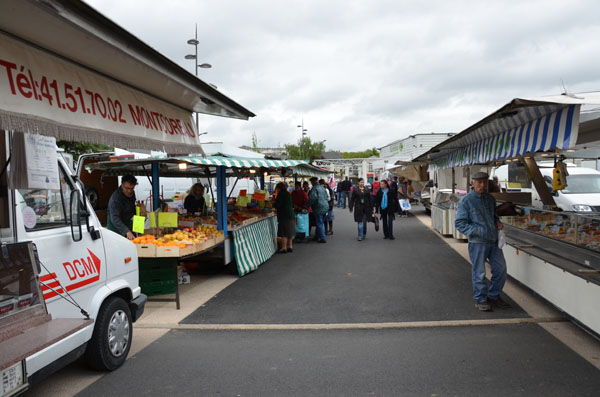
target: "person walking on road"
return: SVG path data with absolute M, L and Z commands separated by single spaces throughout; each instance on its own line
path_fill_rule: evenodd
M 367 227 L 367 222 L 372 219 L 373 205 L 370 192 L 366 187 L 363 178 L 358 179 L 358 187 L 353 190 L 349 205 L 350 214 L 354 212 L 354 219 L 358 224 L 358 241 L 362 241 L 366 237 Z
M 377 193 L 376 198 L 376 207 L 379 211 L 383 225 L 384 239 L 394 240 L 393 231 L 394 214 L 398 209 L 398 200 L 397 191 L 388 186 L 388 181 L 383 179 L 380 183 L 380 189 Z
M 342 191 L 343 195 L 342 196 L 343 203 L 343 207 L 345 210 L 347 204 L 348 205 L 349 205 L 350 193 L 352 187 L 352 183 L 349 181 L 348 177 L 345 177 L 345 179 L 342 183 Z
M 277 235 L 281 240 L 281 248 L 277 251 L 280 253 L 293 252 L 293 244 L 292 242 L 295 235 L 296 226 L 295 219 L 295 215 L 292 204 L 292 198 L 287 189 L 287 184 L 283 182 L 279 182 L 276 186 L 276 199 L 274 207 L 277 211 L 277 216 L 278 226 Z
M 307 205 L 311 207 L 314 215 L 316 232 L 315 230 L 315 239 L 320 243 L 326 243 L 326 239 L 324 227 L 324 216 L 327 212 L 329 207 L 327 191 L 318 183 L 318 178 L 312 177 L 310 180 L 312 187 L 309 193 L 309 198 Z
M 495 214 L 496 201 L 494 197 L 487 192 L 489 174 L 482 172 L 478 172 L 473 175 L 471 183 L 473 189 L 460 200 L 455 221 L 455 228 L 469 237 L 468 248 L 469 255 L 472 265 L 472 282 L 476 307 L 482 311 L 491 311 L 493 306 L 503 308 L 511 306 L 501 298 L 501 294 L 507 275 L 506 263 L 502 250 L 498 246 L 498 231 L 503 229 L 503 225 Z M 489 289 L 485 276 L 486 272 L 485 265 L 486 260 L 490 262 L 492 275 Z
M 341 179 L 337 182 L 336 187 L 336 206 L 337 208 L 341 208 L 343 204 L 343 193 L 342 189 L 343 185 L 343 179 Z

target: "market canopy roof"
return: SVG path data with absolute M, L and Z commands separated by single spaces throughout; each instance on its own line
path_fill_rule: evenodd
M 248 120 L 254 114 L 162 55 L 83 2 L 64 0 L 27 1 L 17 0 L 5 0 L 0 3 L 0 119 L 0 128 L 51 135 L 60 139 L 105 144 L 124 147 L 185 153 L 202 151 L 191 112 Z
M 581 106 L 588 104 L 600 104 L 600 93 L 595 92 L 572 95 L 563 95 L 526 99 L 517 98 L 482 120 L 436 146 L 414 160 L 428 162 L 430 171 L 438 169 L 475 164 L 483 164 L 536 152 L 568 149 L 576 146 L 579 130 L 579 119 Z
M 169 177 L 209 177 L 215 175 L 216 166 L 228 167 L 230 175 L 245 176 L 256 174 L 257 170 L 264 172 L 285 170 L 286 175 L 296 174 L 302 176 L 327 177 L 329 173 L 303 160 L 276 160 L 257 158 L 227 157 L 221 156 L 168 156 L 164 155 L 141 159 L 108 161 L 100 162 L 86 166 L 87 171 L 103 170 L 110 175 L 123 175 L 127 174 L 138 175 L 150 175 L 149 165 L 153 163 L 159 163 L 160 176 Z M 180 169 L 181 162 L 190 165 L 185 169 Z M 249 171 L 254 169 L 254 173 Z

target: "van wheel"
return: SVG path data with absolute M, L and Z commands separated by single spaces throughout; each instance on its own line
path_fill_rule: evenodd
M 103 303 L 98 314 L 92 338 L 88 343 L 85 355 L 86 362 L 92 369 L 107 371 L 111 371 L 121 366 L 125 361 L 131 346 L 132 336 L 132 322 L 130 310 L 126 302 L 122 298 L 114 297 Z
M 98 191 L 95 187 L 91 186 L 89 186 L 85 188 L 85 194 L 87 197 L 93 209 L 97 210 L 99 203 L 99 195 Z

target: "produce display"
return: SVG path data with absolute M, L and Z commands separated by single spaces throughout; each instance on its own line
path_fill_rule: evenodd
M 573 244 L 596 251 L 600 251 L 600 218 L 596 217 L 584 216 L 573 213 L 558 212 L 539 210 L 528 208 L 524 208 L 524 216 L 504 217 L 503 221 L 518 228 L 558 240 Z
M 139 257 L 182 256 L 192 254 L 212 247 L 222 242 L 224 238 L 222 231 L 211 225 L 198 225 L 195 227 L 187 227 L 175 229 L 169 228 L 160 228 L 154 229 L 154 234 L 146 234 L 132 240 L 133 243 L 137 245 Z

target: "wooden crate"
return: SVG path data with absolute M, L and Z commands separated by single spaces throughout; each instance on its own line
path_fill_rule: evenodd
M 176 257 L 181 256 L 180 253 L 180 248 L 178 247 L 171 246 L 167 247 L 156 247 L 156 257 Z
M 136 246 L 138 257 L 156 257 L 156 250 L 157 248 L 155 244 L 136 244 Z
M 215 240 L 215 244 L 220 244 L 224 242 L 225 238 L 225 236 L 223 235 L 218 235 L 220 236 L 216 236 Z

